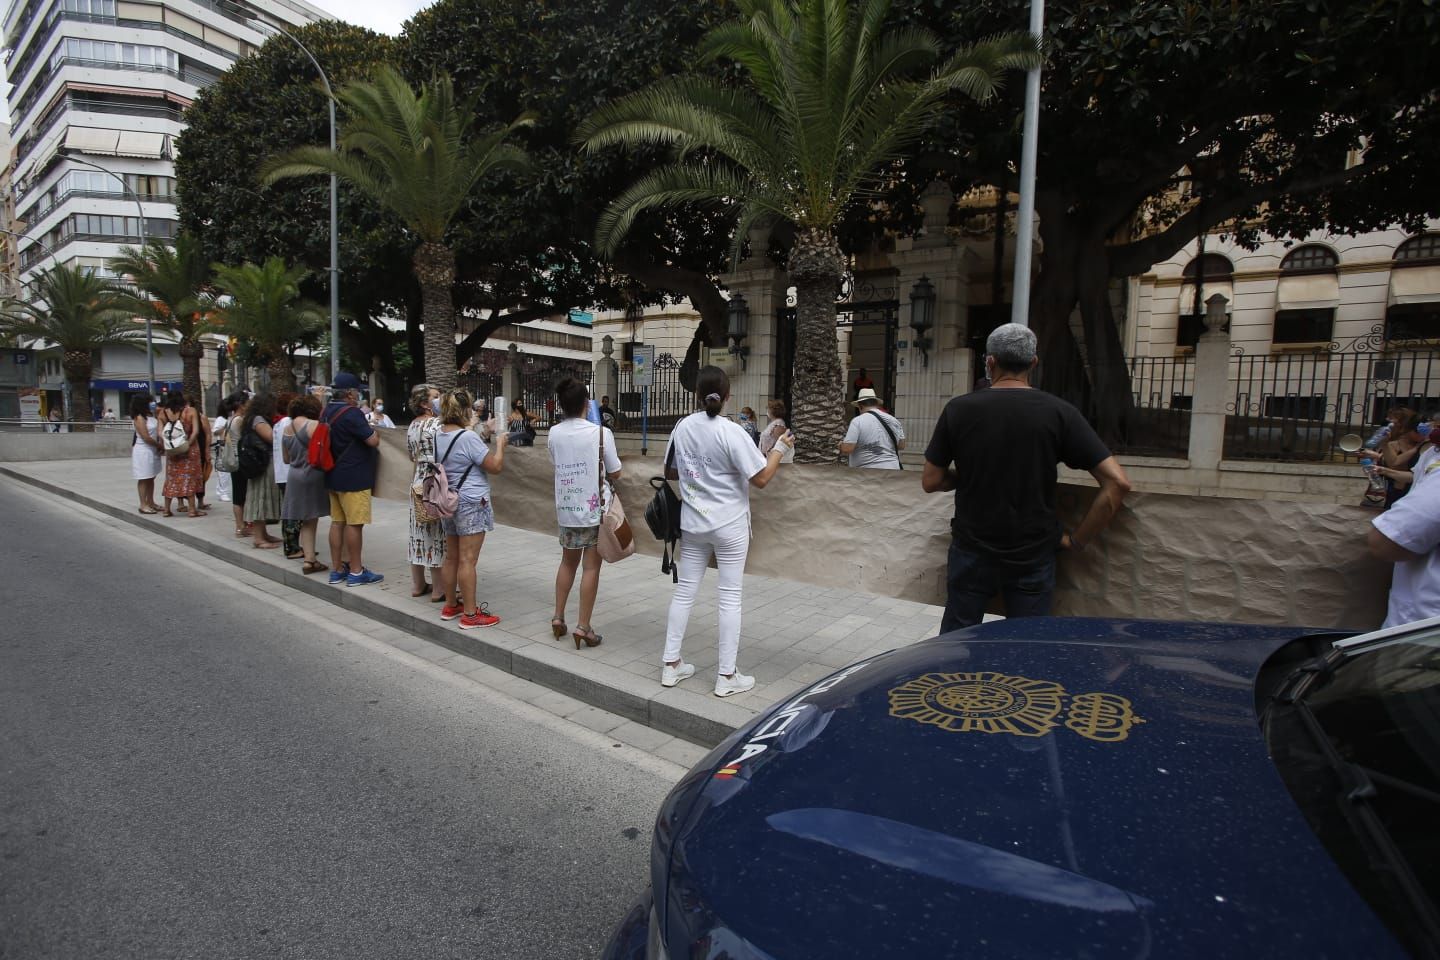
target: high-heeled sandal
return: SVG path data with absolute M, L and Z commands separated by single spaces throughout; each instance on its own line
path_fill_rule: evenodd
M 602 635 L 595 633 L 591 627 L 581 627 L 574 631 L 572 635 L 575 641 L 576 649 L 580 649 L 582 642 L 588 647 L 595 647 L 600 645 L 603 639 Z
M 566 622 L 563 618 L 552 618 L 550 623 L 555 639 L 560 639 L 568 632 L 568 628 Z

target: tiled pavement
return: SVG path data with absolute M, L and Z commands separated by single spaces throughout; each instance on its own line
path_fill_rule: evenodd
M 410 578 L 405 556 L 407 505 L 399 501 L 375 500 L 375 524 L 366 530 L 365 565 L 386 575 L 384 584 L 362 588 L 330 587 L 322 574 L 306 578 L 276 551 L 257 551 L 234 537 L 229 505 L 217 503 L 207 519 L 139 515 L 127 459 L 3 464 L 0 474 L 46 489 L 241 566 L 250 572 L 239 579 L 263 590 L 275 580 L 331 603 L 329 619 L 438 662 L 467 656 L 575 699 L 656 729 L 654 737 L 674 735 L 708 746 L 769 705 L 851 661 L 935 635 L 942 609 L 932 605 L 747 574 L 744 580 L 744 614 L 739 665 L 758 680 L 754 690 L 722 700 L 710 694 L 716 662 L 714 574 L 708 575 L 691 618 L 684 656 L 697 667 L 696 677 L 668 690 L 657 683 L 671 583 L 651 557 L 637 556 L 603 570 L 594 628 L 605 636 L 601 647 L 576 651 L 569 637 L 555 642 L 549 627 L 559 549 L 555 537 L 502 525 L 486 538 L 478 566 L 479 595 L 503 621 L 495 627 L 465 632 L 438 620 L 438 605 L 409 597 Z M 570 599 L 569 620 L 574 626 L 579 584 Z M 320 526 L 322 560 L 328 520 Z

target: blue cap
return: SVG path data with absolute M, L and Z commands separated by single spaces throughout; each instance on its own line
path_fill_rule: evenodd
M 361 382 L 356 375 L 346 372 L 341 372 L 335 378 L 332 389 L 337 390 L 357 390 L 361 388 Z

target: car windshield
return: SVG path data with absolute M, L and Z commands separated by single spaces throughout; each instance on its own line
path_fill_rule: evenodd
M 1440 712 L 1440 627 L 1382 642 L 1334 651 L 1321 668 L 1314 664 L 1295 674 L 1297 680 L 1264 717 L 1271 754 L 1313 829 L 1358 890 L 1401 938 L 1421 955 L 1432 956 L 1437 929 L 1436 904 L 1440 902 Z

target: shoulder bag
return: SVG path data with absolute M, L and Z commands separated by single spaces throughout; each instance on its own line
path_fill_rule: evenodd
M 220 438 L 217 453 L 215 460 L 217 469 L 226 473 L 236 473 L 239 469 L 237 446 L 231 439 L 231 428 L 232 418 L 227 417 L 223 433 Z
M 608 563 L 616 563 L 633 554 L 636 548 L 632 531 L 624 512 L 617 490 L 606 479 L 605 472 L 603 435 L 605 428 L 599 427 L 599 474 L 597 486 L 598 496 L 603 508 L 600 520 L 597 549 L 602 559 Z M 610 494 L 608 499 L 604 496 L 607 486 Z
M 900 450 L 898 445 L 898 441 L 893 431 L 886 422 L 887 421 L 876 412 L 872 410 L 867 412 L 876 418 L 891 441 L 897 461 L 898 469 L 903 470 L 903 464 L 900 460 Z

